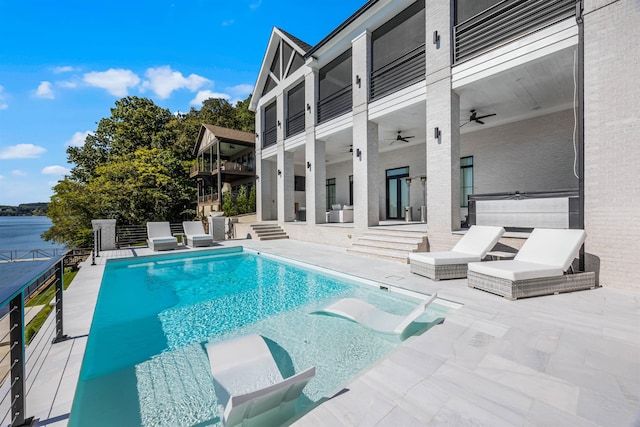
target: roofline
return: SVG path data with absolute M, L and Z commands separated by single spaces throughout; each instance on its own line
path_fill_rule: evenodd
M 304 58 L 306 59 L 310 57 L 317 51 L 325 45 L 332 39 L 348 26 L 355 21 L 366 12 L 376 4 L 380 0 L 369 0 L 352 15 L 324 38 L 314 46 L 305 54 Z

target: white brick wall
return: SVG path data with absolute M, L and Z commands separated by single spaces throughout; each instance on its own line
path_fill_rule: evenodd
M 640 7 L 637 0 L 604 1 L 586 0 L 585 5 L 584 27 L 585 31 L 585 228 L 588 235 L 586 246 L 588 266 L 599 272 L 600 285 L 640 290 L 637 270 L 640 265 L 640 192 L 638 188 L 638 174 L 640 154 L 640 120 L 638 104 L 640 99 Z
M 474 193 L 478 194 L 499 192 L 530 191 L 542 191 L 578 188 L 578 181 L 573 173 L 574 151 L 572 140 L 573 124 L 573 112 L 569 110 L 461 135 L 461 144 L 460 157 L 473 156 L 474 166 Z

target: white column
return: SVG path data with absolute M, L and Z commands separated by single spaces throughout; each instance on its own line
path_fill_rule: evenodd
M 353 105 L 353 150 L 354 226 L 358 229 L 363 229 L 379 224 L 380 216 L 379 181 L 378 124 L 368 120 L 368 93 L 370 74 L 371 55 L 370 44 L 370 32 L 364 32 L 352 41 Z
M 318 92 L 318 83 L 317 76 L 318 70 L 317 63 L 314 59 L 310 58 L 306 64 L 312 71 L 305 76 L 305 137 L 306 141 L 305 146 L 305 160 L 311 164 L 310 170 L 305 164 L 306 176 L 306 220 L 308 224 L 326 223 L 326 161 L 325 142 L 316 140 L 315 128 L 316 120 L 316 111 Z

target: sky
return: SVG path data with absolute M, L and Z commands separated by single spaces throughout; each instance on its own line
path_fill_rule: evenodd
M 95 130 L 100 119 L 108 117 L 115 101 L 125 96 L 149 97 L 158 105 L 173 112 L 186 112 L 192 107 L 200 108 L 202 101 L 210 97 L 223 97 L 234 103 L 252 93 L 272 29 L 275 25 L 313 46 L 364 4 L 366 0 L 334 0 L 312 1 L 286 0 L 96 0 L 88 1 L 0 0 L 0 205 L 50 201 L 53 186 L 73 167 L 67 163 L 66 147 L 83 144 L 87 134 Z

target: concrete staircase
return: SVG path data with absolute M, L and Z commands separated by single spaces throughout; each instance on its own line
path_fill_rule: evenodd
M 371 228 L 353 243 L 352 247 L 347 249 L 347 252 L 358 255 L 383 259 L 405 263 L 409 263 L 409 252 L 425 252 L 427 249 L 427 236 L 425 232 L 404 231 L 385 229 L 375 229 Z
M 254 235 L 257 240 L 267 240 L 288 239 L 288 235 L 276 224 L 252 224 L 251 228 Z

